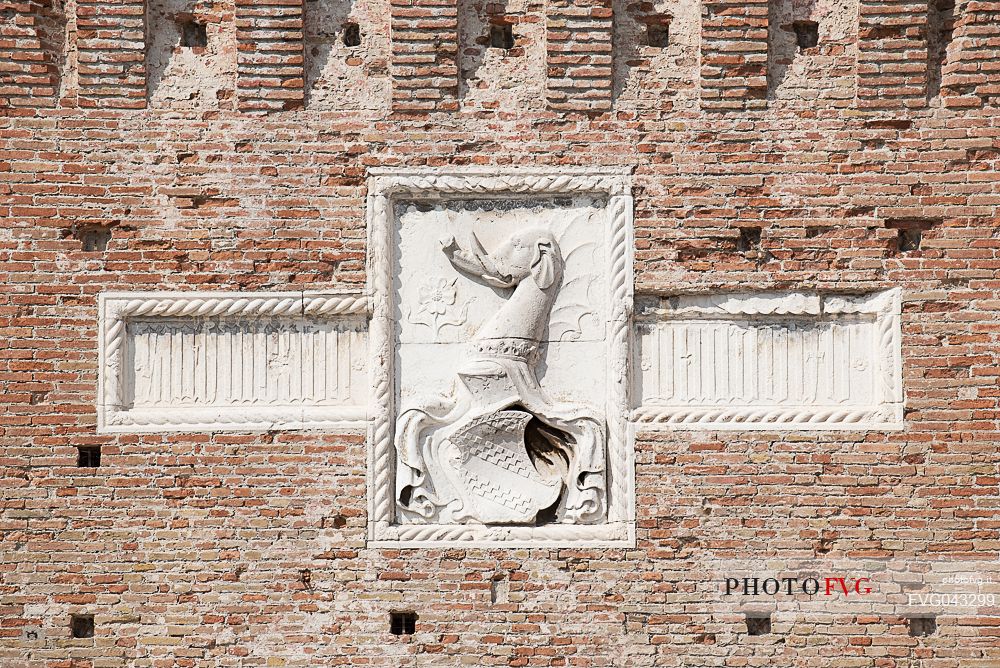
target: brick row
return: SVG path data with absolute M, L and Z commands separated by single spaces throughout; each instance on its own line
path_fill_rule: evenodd
M 702 107 L 707 110 L 734 111 L 765 107 L 767 94 L 767 72 L 768 6 L 766 0 L 706 0 L 702 16 L 701 53 Z
M 236 0 L 237 52 L 237 85 L 238 103 L 240 111 L 264 113 L 301 108 L 304 102 L 303 0 L 267 0 L 263 3 L 252 0 Z
M 978 107 L 987 104 L 995 104 L 1000 95 L 1000 2 L 984 2 L 974 1 L 960 6 L 956 11 L 953 42 L 942 72 L 942 97 L 946 105 L 953 107 Z
M 458 23 L 457 4 L 452 0 L 393 0 L 391 7 L 391 73 L 393 81 L 392 106 L 394 111 L 406 113 L 423 113 L 435 111 L 454 111 L 458 109 Z
M 53 0 L 28 0 L 22 2 L 0 3 L 0 110 L 21 107 L 52 107 L 57 101 L 64 38 L 65 20 L 60 7 L 54 6 Z
M 980 0 L 959 3 L 954 10 L 954 27 L 942 66 L 930 62 L 929 45 L 936 39 L 930 17 L 933 10 L 922 0 L 860 0 L 856 91 L 858 107 L 879 110 L 919 109 L 939 89 L 945 106 L 976 107 L 995 103 L 1000 94 L 1000 2 Z M 554 0 L 545 7 L 545 100 L 550 109 L 566 112 L 597 113 L 611 110 L 613 82 L 613 18 L 610 0 Z M 458 4 L 449 0 L 395 0 L 390 4 L 392 109 L 407 112 L 452 111 L 458 109 Z M 766 107 L 768 92 L 768 0 L 706 0 L 701 17 L 699 89 L 702 108 L 709 111 L 740 111 Z M 304 99 L 303 0 L 236 0 L 238 107 L 245 112 L 269 112 L 302 107 Z M 146 33 L 144 0 L 79 0 L 76 6 L 78 33 L 80 106 L 102 108 L 143 108 L 146 104 Z M 20 0 L 0 4 L 0 108 L 52 107 L 58 102 L 66 41 L 63 3 L 53 0 Z
M 145 4 L 143 0 L 77 0 L 77 13 L 79 76 L 79 105 L 83 107 L 137 109 L 146 107 L 145 26 Z
M 612 42 L 613 13 L 610 0 L 554 0 L 547 5 L 546 28 L 547 81 L 546 96 L 549 108 L 560 111 L 588 113 L 603 112 L 611 110 L 613 65 Z
M 909 0 L 860 0 L 857 81 L 857 95 L 858 107 L 890 110 L 920 107 L 926 103 L 928 72 L 928 48 L 927 33 L 928 3 Z

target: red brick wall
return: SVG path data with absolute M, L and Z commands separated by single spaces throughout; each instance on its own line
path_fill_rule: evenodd
M 15 105 L 0 121 L 0 667 L 417 665 L 732 666 L 964 668 L 1000 665 L 1000 616 L 940 613 L 938 634 L 912 639 L 901 616 L 885 613 L 777 621 L 770 636 L 747 637 L 740 616 L 709 611 L 699 588 L 719 586 L 704 564 L 723 558 L 760 561 L 807 553 L 822 558 L 995 558 L 999 546 L 1000 368 L 1000 121 L 993 94 L 999 25 L 976 21 L 976 31 L 993 31 L 963 46 L 959 62 L 977 74 L 972 109 L 926 104 L 920 82 L 919 46 L 920 18 L 903 11 L 901 37 L 878 33 L 865 3 L 857 103 L 768 101 L 761 92 L 764 4 L 751 15 L 713 10 L 705 20 L 700 79 L 676 92 L 645 78 L 612 105 L 604 82 L 567 100 L 600 100 L 608 111 L 586 115 L 550 109 L 464 114 L 456 110 L 454 6 L 393 3 L 393 107 L 369 111 L 278 110 L 265 116 L 229 110 L 144 109 L 142 4 L 77 0 L 80 106 Z M 96 295 L 106 290 L 327 288 L 364 285 L 366 168 L 374 165 L 529 165 L 621 165 L 635 167 L 637 293 L 805 288 L 826 291 L 904 290 L 903 341 L 907 429 L 892 433 L 673 433 L 639 437 L 636 447 L 638 538 L 636 549 L 382 550 L 365 548 L 365 442 L 361 436 L 317 433 L 96 435 Z M 731 88 L 704 58 L 727 52 L 717 22 L 732 23 L 736 69 Z M 929 225 L 919 251 L 898 252 L 894 225 L 916 218 Z M 417 610 L 417 634 L 407 641 L 388 634 L 388 612 Z M 80 229 L 111 225 L 113 236 L 105 252 L 81 251 Z M 95 613 L 96 639 L 69 639 L 69 615 Z M 102 445 L 102 467 L 76 468 L 76 447 Z M 739 228 L 762 227 L 762 249 L 738 251 Z M 496 577 L 510 593 L 492 602 L 491 583 Z M 26 627 L 41 627 L 43 640 L 21 639 Z M 627 76 L 658 76 L 647 68 L 621 69 Z M 710 100 L 735 100 L 719 113 Z M 264 92 L 243 100 L 283 100 Z M 294 87 L 282 68 L 280 90 Z
M 145 55 L 145 8 L 142 0 L 77 0 L 77 30 L 79 93 L 79 107 L 84 108 L 104 108 L 137 109 L 146 106 Z
M 927 75 L 927 33 L 928 3 L 919 1 L 905 2 L 901 0 L 862 0 L 860 14 L 858 72 L 858 100 L 861 107 L 887 108 L 923 106 L 925 102 Z
M 978 107 L 985 103 L 994 104 L 1000 95 L 998 76 L 1000 72 L 1000 36 L 997 31 L 997 26 L 1000 22 L 1000 2 L 968 2 L 955 13 L 954 37 L 963 45 L 961 49 L 953 47 L 943 69 L 942 86 L 952 99 L 950 106 L 965 106 Z
M 63 44 L 58 43 L 64 17 L 58 6 L 53 6 L 52 0 L 27 0 L 20 2 L 0 2 L 0 52 L 3 56 L 0 60 L 0 109 L 27 106 L 51 106 L 55 104 L 59 86 L 59 69 Z
M 455 3 L 444 0 L 391 0 L 392 90 L 392 109 L 403 112 L 455 111 L 458 107 L 458 69 L 457 65 L 458 33 L 457 7 Z
M 237 0 L 238 82 L 239 109 L 245 112 L 295 109 L 302 106 L 304 94 L 302 0 L 269 0 L 264 3 L 245 0 Z
M 707 0 L 702 7 L 701 53 L 702 57 L 701 78 L 701 93 L 703 108 L 711 110 L 738 110 L 764 107 L 766 97 L 768 10 L 766 1 Z
M 612 8 L 609 0 L 556 0 L 548 3 L 546 33 L 548 87 L 547 97 L 549 108 L 565 112 L 605 112 L 611 108 L 612 76 Z

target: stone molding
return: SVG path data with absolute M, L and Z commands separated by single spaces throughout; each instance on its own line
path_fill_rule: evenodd
M 632 299 L 632 264 L 633 246 L 631 180 L 627 170 L 548 168 L 502 170 L 473 168 L 449 171 L 437 169 L 370 169 L 367 224 L 369 236 L 368 272 L 372 311 L 369 333 L 372 356 L 372 422 L 369 434 L 368 492 L 369 498 L 369 545 L 381 547 L 418 547 L 477 546 L 485 547 L 630 546 L 635 542 L 634 463 L 628 424 L 628 352 Z M 608 333 L 606 337 L 608 376 L 606 397 L 608 502 L 606 520 L 598 524 L 548 524 L 541 526 L 507 526 L 464 524 L 398 524 L 395 509 L 395 471 L 397 456 L 394 441 L 397 412 L 396 401 L 394 277 L 394 201 L 411 197 L 426 200 L 466 199 L 487 196 L 533 198 L 591 193 L 605 199 L 609 303 Z
M 901 290 L 893 289 L 865 295 L 827 295 L 800 293 L 764 293 L 678 296 L 640 307 L 636 320 L 637 336 L 633 419 L 638 430 L 674 429 L 725 430 L 894 430 L 903 428 L 903 404 L 901 350 Z M 697 346 L 698 356 L 690 352 L 688 346 Z M 716 343 L 725 336 L 725 344 L 720 348 Z M 678 371 L 681 357 L 686 367 Z M 688 384 L 698 386 L 694 394 Z M 672 352 L 662 354 L 664 345 Z
M 139 324 L 161 328 L 178 326 L 185 321 L 202 326 L 209 321 L 247 324 L 253 322 L 287 326 L 286 341 L 310 323 L 357 323 L 355 339 L 363 338 L 363 324 L 368 311 L 368 299 L 362 295 L 309 292 L 255 292 L 239 293 L 209 292 L 101 293 L 99 300 L 98 432 L 121 432 L 217 431 L 330 428 L 357 429 L 365 427 L 368 417 L 365 402 L 316 402 L 306 397 L 297 397 L 283 403 L 280 398 L 268 402 L 257 396 L 244 397 L 237 403 L 206 404 L 191 400 L 179 403 L 160 396 L 157 403 L 135 405 L 136 384 L 134 338 Z M 206 369 L 202 387 L 219 382 L 218 377 L 209 381 Z M 184 363 L 171 357 L 168 363 L 183 367 Z M 341 346 L 340 339 L 335 337 L 333 346 Z M 241 353 L 240 368 L 242 374 L 243 358 Z

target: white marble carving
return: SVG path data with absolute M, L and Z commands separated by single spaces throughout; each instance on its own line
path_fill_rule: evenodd
M 900 290 L 890 290 L 861 296 L 826 296 L 798 293 L 741 295 L 681 296 L 641 304 L 636 321 L 635 373 L 633 395 L 636 404 L 632 415 L 639 428 L 845 430 L 901 428 L 903 408 L 900 343 Z
M 523 171 L 380 171 L 372 171 L 369 196 L 370 264 L 375 393 L 369 478 L 371 543 L 402 546 L 457 544 L 496 545 L 628 545 L 634 540 L 633 467 L 627 440 L 627 346 L 631 300 L 631 198 L 625 173 L 583 170 Z
M 301 293 L 204 293 L 113 293 L 100 296 L 101 313 L 99 430 L 106 432 L 203 431 L 326 428 L 357 428 L 366 426 L 368 400 L 366 299 L 356 296 Z

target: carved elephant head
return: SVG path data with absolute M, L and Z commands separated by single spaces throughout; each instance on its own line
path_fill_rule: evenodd
M 487 253 L 474 233 L 472 235 L 472 248 L 467 251 L 460 248 L 452 237 L 443 243 L 443 250 L 453 265 L 460 270 L 480 278 L 485 282 L 496 287 L 508 288 L 516 286 L 528 277 L 532 278 L 539 289 L 546 290 L 558 283 L 563 271 L 563 259 L 557 243 L 551 232 L 542 228 L 531 228 L 514 233 L 491 253 Z

